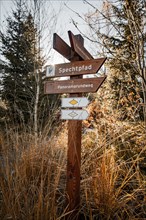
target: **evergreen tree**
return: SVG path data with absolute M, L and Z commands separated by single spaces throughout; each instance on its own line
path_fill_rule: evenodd
M 116 32 L 116 37 L 104 35 L 102 35 L 106 46 L 109 50 L 114 55 L 110 61 L 109 65 L 112 71 L 110 75 L 109 80 L 111 91 L 112 98 L 111 102 L 114 109 L 117 109 L 120 114 L 120 119 L 136 120 L 137 119 L 143 118 L 143 112 L 140 104 L 142 101 L 143 96 L 142 91 L 142 85 L 141 81 L 146 79 L 143 78 L 142 71 L 144 67 L 139 67 L 139 59 L 145 59 L 142 57 L 143 51 L 140 55 L 138 50 L 137 52 L 137 44 L 144 51 L 144 44 L 143 37 L 144 39 L 143 25 L 144 11 L 143 13 L 144 1 L 142 0 L 135 1 L 133 0 L 119 0 L 119 6 L 112 5 L 113 13 L 115 17 L 115 23 L 117 31 Z M 138 25 L 139 26 L 138 33 L 133 25 Z M 129 10 L 134 17 L 134 21 L 132 16 L 129 15 Z
M 136 120 L 144 117 L 144 113 L 140 104 L 145 101 L 146 80 L 145 66 L 144 47 L 146 40 L 146 35 L 144 32 L 145 4 L 144 0 L 121 0 L 113 2 L 106 1 L 106 6 L 105 10 L 101 11 L 97 8 L 93 7 L 96 11 L 97 18 L 95 14 L 88 16 L 87 20 L 94 40 L 96 39 L 100 46 L 102 45 L 104 49 L 104 54 L 109 57 L 109 62 L 108 77 L 109 83 L 106 89 L 110 90 L 109 93 L 108 99 L 110 99 L 111 107 L 116 110 L 120 114 L 119 118 L 121 119 Z M 143 86 L 143 93 L 142 90 L 142 84 Z
M 7 59 L 7 64 L 4 72 L 2 77 L 1 88 L 1 99 L 5 102 L 7 109 L 7 119 L 14 122 L 16 124 L 20 122 L 31 125 L 34 129 L 36 133 L 42 129 L 49 122 L 51 117 L 51 123 L 55 123 L 55 113 L 58 108 L 59 102 L 58 96 L 46 95 L 42 94 L 44 93 L 42 77 L 42 69 L 44 62 L 41 56 L 41 48 L 38 48 L 39 31 L 37 29 L 33 18 L 30 12 L 24 9 L 24 5 L 21 0 L 17 2 L 17 8 L 13 12 L 12 16 L 7 19 L 7 25 L 6 33 L 0 33 L 1 40 L 2 44 L 1 53 Z M 54 114 L 54 117 L 51 116 Z
M 26 123 L 31 118 L 33 111 L 35 86 L 34 73 L 35 67 L 39 68 L 41 66 L 41 62 L 36 59 L 36 52 L 35 48 L 36 40 L 36 29 L 31 14 L 25 12 L 21 4 L 17 4 L 17 8 L 16 11 L 13 11 L 13 16 L 8 18 L 7 21 L 8 24 L 6 34 L 1 33 L 1 37 L 2 47 L 1 52 L 7 60 L 8 62 L 5 70 L 5 74 L 3 75 L 2 86 L 1 94 L 2 100 L 5 100 L 8 110 L 11 115 L 14 119 L 15 123 L 21 120 Z

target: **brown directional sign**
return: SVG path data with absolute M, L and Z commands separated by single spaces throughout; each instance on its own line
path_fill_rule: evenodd
M 46 81 L 44 85 L 44 94 L 58 94 L 69 93 L 71 98 L 75 99 L 75 95 L 77 96 L 76 100 L 77 99 L 82 96 L 81 93 L 92 92 L 96 92 L 99 88 L 106 78 L 106 76 L 102 77 L 92 78 L 82 78 L 84 74 L 89 74 L 96 73 L 100 69 L 104 62 L 105 62 L 106 58 L 100 58 L 95 60 L 89 52 L 85 49 L 84 44 L 84 38 L 79 34 L 75 36 L 70 30 L 68 33 L 71 46 L 70 46 L 65 42 L 55 33 L 53 37 L 53 48 L 71 62 L 66 64 L 59 64 L 54 67 L 50 65 L 46 69 L 46 77 L 53 77 L 70 76 L 70 80 L 53 81 Z M 82 120 L 86 118 L 87 114 L 84 110 L 79 109 L 78 111 L 74 109 L 68 110 L 64 109 L 62 113 L 62 118 L 71 117 L 71 119 L 68 124 L 68 148 L 67 155 L 66 196 L 66 204 L 67 206 L 65 219 L 69 220 L 70 219 L 78 220 L 81 218 L 78 215 L 80 203 L 80 177 L 81 155 L 81 147 L 82 125 L 82 121 L 75 120 L 78 114 L 81 115 Z M 76 102 L 72 100 L 72 105 Z
M 106 58 L 98 58 L 100 59 L 95 59 L 83 61 L 79 61 L 68 63 L 58 64 L 54 66 L 51 65 L 47 66 L 46 67 L 46 77 L 56 77 L 71 76 L 76 75 L 91 74 L 95 74 L 100 69 L 104 62 L 105 62 Z
M 53 39 L 53 48 L 67 59 L 70 60 L 71 60 L 72 54 L 73 52 L 70 46 L 64 41 L 55 33 L 54 32 Z
M 92 93 L 96 92 L 101 85 L 104 81 L 106 78 L 106 76 L 104 77 L 91 78 L 81 79 L 64 80 L 60 81 L 47 81 L 45 82 L 44 91 L 45 94 L 56 94 L 73 93 L 85 93 L 92 92 Z
M 54 49 L 67 59 L 69 60 L 73 60 L 72 59 L 75 55 L 79 55 L 80 59 L 80 60 L 84 60 L 93 59 L 92 55 L 84 48 L 83 43 L 84 40 L 80 34 L 76 35 L 72 35 L 74 34 L 70 31 L 68 31 L 70 41 L 71 45 L 71 47 L 59 36 L 55 33 L 54 32 L 53 39 L 53 49 Z
M 81 43 L 75 36 L 71 31 L 68 31 L 70 41 L 71 45 L 71 48 L 84 60 L 94 59 L 93 58 L 93 57 L 84 47 Z

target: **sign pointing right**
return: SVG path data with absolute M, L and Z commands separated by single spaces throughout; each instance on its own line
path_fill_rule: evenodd
M 85 120 L 87 119 L 89 115 L 87 111 L 85 110 L 72 110 L 68 109 L 70 110 L 61 110 L 61 119 L 68 120 Z
M 77 79 L 69 80 L 51 81 L 46 81 L 44 85 L 44 93 L 47 94 L 56 94 L 73 93 L 81 93 L 92 92 L 92 93 L 96 92 L 101 85 L 104 81 L 106 78 L 106 76 L 102 77 L 93 78 Z
M 67 108 L 65 107 L 70 108 L 68 107 L 75 108 L 85 107 L 89 104 L 89 100 L 85 97 L 73 97 L 69 98 L 63 98 L 61 99 L 62 103 L 61 107 L 62 106 L 63 108 Z
M 79 75 L 90 74 L 94 74 L 98 72 L 98 71 L 104 63 L 106 59 L 107 58 L 97 58 L 99 59 L 95 59 L 83 61 L 77 61 L 69 63 L 57 64 L 53 66 L 51 65 L 46 66 L 46 77 L 57 77 L 70 76 Z

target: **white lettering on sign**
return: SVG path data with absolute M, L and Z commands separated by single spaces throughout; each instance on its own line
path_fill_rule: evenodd
M 92 65 L 90 64 L 91 65 L 86 66 L 88 65 L 77 66 L 73 66 L 69 68 L 59 68 L 59 73 L 61 74 L 69 72 L 78 72 L 92 70 Z
M 91 82 L 90 84 L 86 84 L 74 85 L 61 85 L 63 86 L 59 85 L 58 86 L 57 88 L 61 90 L 62 89 L 68 89 L 81 88 L 93 88 L 93 84 Z

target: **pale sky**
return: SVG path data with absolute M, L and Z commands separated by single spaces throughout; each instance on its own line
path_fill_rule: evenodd
M 81 0 L 72 0 L 74 1 L 68 0 L 59 1 L 53 0 L 50 1 L 48 0 L 46 5 L 48 8 L 48 16 L 52 8 L 57 15 L 57 25 L 52 32 L 52 36 L 55 31 L 64 40 L 69 44 L 68 33 L 67 35 L 68 30 L 70 30 L 75 34 L 79 34 L 79 32 L 74 26 L 71 21 L 71 18 L 75 20 L 79 26 L 81 30 L 85 32 L 87 27 L 85 25 L 82 19 L 79 18 L 75 13 L 70 10 L 72 10 L 78 13 L 82 16 L 92 10 L 92 8 Z M 13 6 L 13 0 L 0 0 L 0 27 L 2 31 L 6 26 L 5 19 L 10 13 Z M 52 49 L 50 60 L 47 62 L 57 63 L 65 62 L 64 61 L 63 57 L 53 50 Z M 104 0 L 89 0 L 89 2 L 99 7 L 103 1 Z M 90 48 L 90 42 L 86 42 L 86 39 L 85 42 L 85 46 L 87 49 Z M 69 9 L 64 5 L 66 4 L 70 9 Z M 61 6 L 61 11 L 60 9 Z

